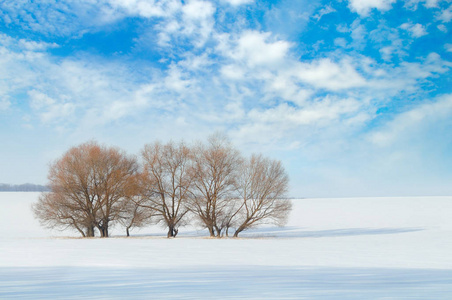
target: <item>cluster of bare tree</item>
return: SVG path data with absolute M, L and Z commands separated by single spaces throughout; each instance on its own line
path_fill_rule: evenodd
M 141 154 L 141 162 L 118 149 L 99 145 L 93 141 L 70 149 L 58 160 L 50 166 L 49 177 L 49 186 L 52 192 L 43 193 L 33 208 L 34 213 L 44 227 L 65 229 L 70 228 L 78 230 L 83 237 L 93 237 L 96 229 L 102 237 L 108 237 L 109 226 L 120 224 L 125 227 L 128 236 L 130 228 L 159 223 L 168 229 L 167 237 L 176 237 L 180 227 L 193 222 L 199 226 L 207 229 L 212 237 L 228 236 L 231 229 L 236 238 L 240 232 L 264 223 L 284 224 L 291 209 L 291 203 L 285 196 L 288 186 L 288 177 L 280 161 L 276 161 L 257 155 L 245 158 L 223 137 L 216 135 L 209 138 L 207 143 L 199 143 L 194 146 L 188 146 L 182 142 L 164 144 L 157 142 L 146 145 Z

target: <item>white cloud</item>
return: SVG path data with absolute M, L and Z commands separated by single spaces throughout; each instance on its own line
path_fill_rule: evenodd
M 73 103 L 64 101 L 57 101 L 53 99 L 47 95 L 39 91 L 35 90 L 31 90 L 27 93 L 30 99 L 30 105 L 33 109 L 39 113 L 41 121 L 44 123 L 58 122 L 72 117 L 75 111 L 76 107 Z
M 235 6 L 246 4 L 254 3 L 254 0 L 223 0 L 223 1 L 232 5 Z
M 436 7 L 438 7 L 438 3 L 442 1 L 443 0 L 425 0 L 422 2 L 425 2 L 425 6 L 429 8 Z
M 426 30 L 425 26 L 422 25 L 418 23 L 416 24 L 408 23 L 404 23 L 399 27 L 409 32 L 413 37 L 418 38 L 424 36 L 428 34 Z
M 284 103 L 274 108 L 268 109 L 264 111 L 257 109 L 251 110 L 249 114 L 250 119 L 254 122 L 275 124 L 276 123 L 284 123 L 290 127 L 302 125 L 313 125 L 315 124 L 325 126 L 331 122 L 340 119 L 342 115 L 358 112 L 361 105 L 359 102 L 354 99 L 337 99 L 329 97 L 324 98 L 306 107 L 298 108 Z
M 215 6 L 209 1 L 191 0 L 182 5 L 182 4 L 160 21 L 156 27 L 159 37 L 158 42 L 160 46 L 170 48 L 174 45 L 173 40 L 188 39 L 191 44 L 198 48 L 204 46 L 211 36 L 214 30 L 214 21 L 213 16 L 216 10 Z
M 220 64 L 219 73 L 221 80 L 235 91 L 239 90 L 244 87 L 250 87 L 254 93 L 249 97 L 260 99 L 259 103 L 253 104 L 258 106 L 253 112 L 254 120 L 260 119 L 266 121 L 258 124 L 248 124 L 239 132 L 242 137 L 249 133 L 258 131 L 263 132 L 271 127 L 272 115 L 276 119 L 285 119 L 286 123 L 281 121 L 275 130 L 281 134 L 294 126 L 302 126 L 293 120 L 313 120 L 317 112 L 314 108 L 313 98 L 325 104 L 325 112 L 335 104 L 322 98 L 316 98 L 319 92 L 328 90 L 330 94 L 339 93 L 345 93 L 351 99 L 361 99 L 361 109 L 367 112 L 354 115 L 342 114 L 340 118 L 343 123 L 358 124 L 363 124 L 373 117 L 376 110 L 390 98 L 398 95 L 402 92 L 413 94 L 419 91 L 420 83 L 435 75 L 447 72 L 452 65 L 440 59 L 439 55 L 433 53 L 424 60 L 416 63 L 401 63 L 399 67 L 395 67 L 391 64 L 380 64 L 364 56 L 348 57 L 344 55 L 314 60 L 300 61 L 288 54 L 288 50 L 281 51 L 277 58 L 278 63 L 263 65 L 261 60 L 253 61 L 254 55 L 253 51 L 246 52 L 247 47 L 240 43 L 240 39 L 249 35 L 256 39 L 252 44 L 256 44 L 261 53 L 265 53 L 265 47 L 274 42 L 269 35 L 256 32 L 247 33 L 235 38 L 227 34 L 220 37 L 218 51 L 231 60 L 223 61 L 221 58 L 216 62 Z M 262 103 L 268 104 L 269 108 L 262 107 Z M 282 117 L 283 112 L 288 113 L 287 117 Z
M 303 145 L 319 138 L 310 132 L 319 128 L 330 128 L 323 135 L 324 139 L 335 134 L 340 137 L 351 128 L 361 128 L 374 117 L 376 109 L 389 98 L 403 91 L 414 93 L 419 86 L 420 81 L 448 70 L 449 66 L 436 55 L 432 54 L 427 60 L 418 63 L 402 64 L 397 69 L 391 65 L 379 64 L 362 56 L 350 57 L 337 53 L 330 58 L 301 60 L 290 55 L 291 43 L 274 37 L 269 33 L 247 31 L 237 35 L 231 34 L 217 35 L 219 44 L 217 48 L 207 49 L 199 54 L 186 54 L 179 61 L 175 61 L 165 70 L 151 70 L 146 80 L 134 78 L 136 72 L 120 62 L 106 62 L 90 57 L 55 60 L 37 47 L 35 51 L 27 50 L 20 52 L 10 49 L 14 43 L 13 39 L 8 47 L 0 47 L 4 55 L 0 56 L 0 74 L 7 74 L 7 80 L 3 83 L 8 89 L 4 96 L 11 95 L 18 91 L 28 92 L 30 104 L 41 123 L 61 126 L 86 138 L 86 132 L 104 132 L 131 118 L 138 120 L 131 125 L 138 135 L 149 136 L 144 132 L 153 131 L 163 139 L 190 128 L 186 138 L 221 127 L 244 141 L 253 141 L 257 139 L 265 145 L 282 149 L 293 147 L 294 143 Z M 2 70 L 21 70 L 20 77 L 13 74 Z M 330 97 L 320 96 L 325 90 L 329 91 Z
M 381 56 L 385 61 L 391 61 L 394 56 L 402 60 L 408 55 L 407 48 L 405 41 L 401 38 L 401 34 L 399 29 L 390 27 L 385 24 L 380 23 L 377 28 L 371 31 L 369 35 L 370 40 L 373 44 L 377 45 L 380 50 Z
M 432 122 L 440 122 L 440 120 L 452 120 L 452 95 L 448 95 L 437 100 L 439 101 L 422 104 L 396 116 L 393 120 L 389 122 L 380 130 L 370 134 L 369 139 L 372 143 L 381 147 L 388 147 L 406 138 L 415 138 L 415 133 L 419 131 L 422 127 L 426 126 Z
M 108 0 L 109 4 L 115 9 L 121 9 L 125 11 L 129 15 L 136 15 L 147 18 L 154 17 L 158 17 L 165 16 L 178 6 L 179 1 L 164 1 L 144 0 Z
M 319 10 L 317 14 L 316 14 L 311 17 L 317 20 L 317 21 L 321 19 L 324 15 L 327 15 L 331 13 L 336 12 L 336 11 L 332 6 L 328 5 Z
M 184 74 L 182 70 L 181 69 L 174 65 L 173 64 L 168 71 L 168 75 L 165 79 L 165 86 L 170 90 L 178 92 L 182 92 L 187 90 L 193 83 L 194 82 L 190 79 L 186 79 L 190 77 L 189 76 Z
M 32 53 L 33 52 L 42 52 L 53 48 L 57 48 L 60 46 L 55 43 L 38 42 L 30 40 L 22 39 L 15 39 L 5 34 L 0 33 L 0 45 L 9 49 L 13 49 L 16 51 Z
M 392 4 L 397 0 L 349 0 L 349 6 L 352 11 L 356 12 L 360 15 L 363 16 L 367 16 L 373 8 L 382 11 L 386 11 L 392 9 Z
M 444 46 L 446 50 L 446 51 L 451 52 L 452 52 L 452 44 L 445 44 L 445 46 Z
M 180 0 L 108 0 L 104 1 L 94 0 L 86 0 L 72 1 L 68 0 L 58 1 L 23 1 L 8 0 L 0 2 L 0 17 L 8 24 L 13 23 L 27 30 L 35 31 L 45 35 L 66 36 L 80 37 L 89 32 L 96 32 L 101 28 L 127 17 L 157 18 L 168 19 L 181 12 L 183 5 Z
M 447 23 L 451 21 L 452 19 L 452 5 L 451 5 L 446 9 L 442 10 L 437 16 L 437 19 L 445 23 Z
M 6 101 L 13 102 L 15 97 L 9 97 L 17 93 L 15 92 L 36 83 L 36 76 L 30 69 L 30 65 L 34 65 L 34 69 L 38 72 L 42 69 L 40 63 L 45 55 L 43 53 L 19 49 L 19 45 L 24 45 L 17 40 L 3 34 L 0 34 L 0 79 L 0 97 Z
M 282 151 L 286 153 L 292 153 L 293 148 L 297 147 L 295 155 L 305 158 L 309 155 L 309 161 L 313 162 L 324 159 L 337 150 L 335 143 L 346 140 L 346 136 L 362 128 L 372 117 L 371 112 L 367 112 L 367 102 L 362 99 L 344 98 L 337 96 L 328 96 L 321 98 L 311 98 L 299 106 L 283 103 L 270 108 L 254 108 L 248 114 L 243 124 L 231 131 L 232 136 L 242 144 L 244 148 L 250 151 Z
M 116 101 L 127 101 L 123 99 L 134 99 L 134 91 L 135 87 L 133 73 L 128 71 L 125 67 L 116 63 L 108 63 L 85 56 L 81 59 L 68 58 L 59 60 L 55 60 L 46 53 L 42 51 L 43 47 L 29 41 L 17 40 L 11 42 L 0 36 L 0 75 L 1 79 L 0 83 L 1 97 L 8 99 L 14 99 L 13 105 L 18 106 L 20 102 L 28 101 L 33 114 L 44 124 L 58 124 L 59 128 L 89 127 L 93 124 L 104 124 L 116 118 L 112 109 L 109 117 L 107 108 L 111 108 L 110 103 Z M 17 94 L 24 94 L 28 97 L 17 100 Z M 131 112 L 126 110 L 125 116 Z
M 207 72 L 209 67 L 211 67 L 215 62 L 211 59 L 209 57 L 208 51 L 201 54 L 202 55 L 187 54 L 184 60 L 180 61 L 179 65 L 189 70 L 194 71 L 203 71 Z
M 25 29 L 39 32 L 45 35 L 67 36 L 70 35 L 82 35 L 88 30 L 92 28 L 109 24 L 122 16 L 116 11 L 112 10 L 108 4 L 90 0 L 70 1 L 23 1 L 8 0 L 0 2 L 0 16 L 8 24 L 12 23 Z
M 347 48 L 348 44 L 347 45 L 347 40 L 344 38 L 336 38 L 334 41 L 334 45 L 337 46 L 344 48 Z
M 443 24 L 441 24 L 436 27 L 441 31 L 445 33 L 449 32 L 448 31 L 447 27 Z
M 169 47 L 171 46 L 171 42 L 172 36 L 182 31 L 182 26 L 179 22 L 175 20 L 171 20 L 166 23 L 159 26 L 158 41 L 159 46 L 164 47 Z
M 33 41 L 29 41 L 22 39 L 19 40 L 19 44 L 18 46 L 23 49 L 31 51 L 45 51 L 52 48 L 58 48 L 59 46 L 55 43 L 37 42 Z
M 340 37 L 335 39 L 335 43 L 340 43 L 338 44 L 345 48 L 346 45 L 349 48 L 353 48 L 357 49 L 362 50 L 368 41 L 368 35 L 365 25 L 361 24 L 361 20 L 358 18 L 349 26 L 347 26 L 342 24 L 337 26 L 336 29 L 338 32 L 345 33 L 350 33 L 350 37 L 352 38 L 352 42 L 350 44 L 344 43 L 345 39 Z
M 30 105 L 33 109 L 37 110 L 53 105 L 55 102 L 55 100 L 44 94 L 36 90 L 32 90 L 28 92 L 28 94 L 31 98 L 30 103 Z
M 407 0 L 405 6 L 409 8 L 417 9 L 418 4 L 420 3 L 424 3 L 424 6 L 428 8 L 434 8 L 438 7 L 438 3 L 442 1 L 443 0 Z
M 320 5 L 320 0 L 299 0 L 295 1 L 291 0 L 280 0 L 271 2 L 259 4 L 257 7 L 264 7 L 268 5 L 269 9 L 264 11 L 263 19 L 261 22 L 267 32 L 271 32 L 276 36 L 285 38 L 290 37 L 298 36 L 303 34 L 311 21 L 313 20 L 313 16 L 316 12 Z
M 224 53 L 222 55 L 228 56 L 237 61 L 239 61 L 252 67 L 265 66 L 276 66 L 282 63 L 287 56 L 291 45 L 289 42 L 281 40 L 276 40 L 272 39 L 271 34 L 254 31 L 244 31 L 238 38 L 227 44 L 223 43 L 222 47 L 228 47 L 219 50 Z
M 215 11 L 215 9 L 213 5 L 209 2 L 196 0 L 191 0 L 186 4 L 182 7 L 182 11 L 186 18 L 196 20 L 200 20 L 204 19 L 209 18 L 212 16 Z
M 397 49 L 397 48 L 392 45 L 391 46 L 381 47 L 379 51 L 382 58 L 386 61 L 391 61 L 393 54 Z
M 441 59 L 440 55 L 436 53 L 430 53 L 425 59 L 422 63 L 402 63 L 402 70 L 404 70 L 410 78 L 417 78 L 422 79 L 427 78 L 435 74 L 441 74 L 449 71 L 452 66 L 452 62 L 446 61 Z
M 245 72 L 242 68 L 236 65 L 226 65 L 222 67 L 220 72 L 224 77 L 235 80 L 240 80 L 244 78 Z
M 151 95 L 154 87 L 151 85 L 147 85 L 149 86 L 144 86 L 131 95 L 132 99 L 122 100 L 117 100 L 113 101 L 106 107 L 101 112 L 102 119 L 107 122 L 119 120 L 122 118 L 127 117 L 132 115 L 136 115 L 137 111 L 142 111 L 148 108 L 150 104 L 149 100 L 146 96 Z
M 268 79 L 264 89 L 265 95 L 268 98 L 280 98 L 289 101 L 298 106 L 303 106 L 312 98 L 314 93 L 314 89 L 310 89 L 307 87 L 300 87 L 300 82 L 292 77 L 291 78 L 292 74 L 288 73 L 282 73 Z
M 349 59 L 343 59 L 338 63 L 334 62 L 329 58 L 316 60 L 311 63 L 304 63 L 300 64 L 298 69 L 295 70 L 297 78 L 317 88 L 323 88 L 335 91 L 345 89 L 361 87 L 366 86 L 366 81 L 364 77 L 359 74 Z
M 215 12 L 215 7 L 209 2 L 196 0 L 192 0 L 183 6 L 182 10 L 183 14 L 182 27 L 182 33 L 190 37 L 193 41 L 192 43 L 197 47 L 202 47 L 206 43 L 210 36 L 213 30 L 214 24 L 213 15 Z
M 372 94 L 376 97 L 395 97 L 401 92 L 413 94 L 419 91 L 420 85 L 431 77 L 448 72 L 452 66 L 451 62 L 443 61 L 437 53 L 430 53 L 423 61 L 414 63 L 402 62 L 398 68 L 391 65 L 384 65 L 374 66 L 370 72 L 374 74 L 372 79 L 369 80 L 369 87 Z
M 351 28 L 351 36 L 353 40 L 353 42 L 352 46 L 357 49 L 363 49 L 367 41 L 367 37 L 368 35 L 365 26 L 361 24 L 358 20 L 355 20 L 352 25 Z
M 143 115 L 146 111 L 151 119 L 160 120 L 165 113 L 183 115 L 185 119 L 198 124 L 222 124 L 230 122 L 247 123 L 246 116 L 256 106 L 255 114 L 259 113 L 268 123 L 261 123 L 264 127 L 271 123 L 271 113 L 290 112 L 288 119 L 293 126 L 302 126 L 303 121 L 310 125 L 316 120 L 341 120 L 345 123 L 368 119 L 368 115 L 355 116 L 354 107 L 373 110 L 381 101 L 402 91 L 415 92 L 420 80 L 424 80 L 433 75 L 446 72 L 450 67 L 434 53 L 422 63 L 403 63 L 397 69 L 390 65 L 378 64 L 362 56 L 352 57 L 345 56 L 302 61 L 290 55 L 291 43 L 275 38 L 269 33 L 247 31 L 239 35 L 218 35 L 218 48 L 207 49 L 199 55 L 187 54 L 181 59 L 172 63 L 167 70 L 151 70 L 146 80 L 135 78 L 138 73 L 119 61 L 113 62 L 99 61 L 97 57 L 85 57 L 54 60 L 39 47 L 31 47 L 34 51 L 29 50 L 17 51 L 10 48 L 17 44 L 14 39 L 5 37 L 1 39 L 6 46 L 0 47 L 0 76 L 6 79 L 0 82 L 4 98 L 19 92 L 28 92 L 29 100 L 42 122 L 58 122 L 63 126 L 81 128 L 85 131 L 96 126 L 102 127 L 127 117 Z M 325 90 L 343 95 L 335 101 L 317 97 Z M 357 106 L 357 102 L 347 101 L 342 99 L 376 99 L 372 104 L 364 100 Z M 57 118 L 57 113 L 66 117 Z M 26 43 L 22 43 L 22 48 L 26 49 Z M 279 133 L 284 132 L 284 125 Z

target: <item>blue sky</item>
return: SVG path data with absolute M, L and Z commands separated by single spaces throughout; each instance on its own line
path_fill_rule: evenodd
M 301 197 L 452 195 L 452 0 L 375 0 L 297 1 L 219 0 L 215 1 L 145 0 L 123 0 L 37 1 L 1 0 L 0 5 L 0 126 L 0 183 L 46 183 L 48 163 L 58 158 L 70 147 L 91 139 L 123 148 L 131 154 L 138 154 L 144 145 L 157 139 L 163 141 L 183 139 L 188 142 L 202 139 L 217 130 L 227 133 L 235 145 L 246 155 L 256 152 L 282 160 L 291 178 L 290 196 Z

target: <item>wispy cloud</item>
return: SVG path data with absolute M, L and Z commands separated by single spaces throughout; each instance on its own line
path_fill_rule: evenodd
M 405 23 L 400 26 L 400 27 L 405 30 L 409 32 L 413 37 L 418 38 L 424 36 L 428 34 L 424 25 L 418 23 L 416 24 L 409 23 Z
M 314 19 L 319 20 L 325 15 L 327 15 L 336 12 L 336 8 L 335 10 L 332 6 L 328 5 L 328 6 L 322 8 L 314 15 L 313 16 Z
M 223 0 L 223 1 L 235 6 L 240 5 L 252 3 L 255 1 L 253 0 Z
M 168 0 L 155 1 L 133 0 L 85 1 L 62 1 L 57 4 L 5 1 L 0 4 L 5 31 L 0 37 L 0 114 L 13 114 L 15 122 L 30 132 L 44 131 L 54 133 L 68 144 L 93 138 L 116 143 L 135 150 L 151 139 L 197 139 L 217 129 L 226 131 L 245 152 L 262 151 L 276 155 L 294 167 L 309 164 L 319 180 L 333 180 L 333 174 L 344 174 L 346 182 L 359 182 L 361 177 L 372 178 L 368 173 L 353 173 L 353 167 L 371 160 L 378 160 L 378 150 L 389 161 L 397 162 L 398 153 L 408 152 L 422 160 L 425 153 L 420 147 L 410 153 L 413 142 L 400 143 L 404 136 L 426 131 L 436 137 L 429 124 L 449 124 L 445 121 L 450 114 L 448 94 L 452 94 L 447 82 L 452 64 L 447 59 L 450 46 L 442 41 L 436 45 L 422 45 L 423 36 L 433 39 L 445 34 L 435 29 L 442 25 L 447 31 L 447 4 L 439 1 L 412 1 L 404 7 L 391 0 L 334 2 L 323 6 L 321 1 L 291 3 L 285 0 L 273 5 L 257 1 L 190 1 Z M 127 51 L 104 54 L 102 48 L 118 42 L 110 37 L 129 30 Z M 430 23 L 424 23 L 412 10 L 419 3 L 428 8 L 426 14 L 430 14 Z M 104 45 L 97 44 L 96 37 L 99 32 L 105 39 Z M 400 9 L 409 17 L 395 18 Z M 377 164 L 367 163 L 369 169 L 379 168 Z M 337 14 L 341 14 L 341 23 L 337 24 Z M 415 116 L 422 115 L 416 124 Z
M 423 3 L 424 6 L 428 8 L 436 8 L 440 2 L 444 2 L 444 0 L 407 0 L 405 5 L 410 8 L 418 9 L 417 8 L 419 3 Z
M 445 23 L 447 23 L 451 21 L 452 19 L 452 3 L 448 8 L 444 9 L 437 15 L 437 19 Z
M 440 98 L 438 101 L 422 104 L 412 109 L 402 113 L 385 125 L 384 128 L 378 130 L 372 133 L 369 137 L 371 142 L 380 147 L 389 147 L 406 139 L 414 139 L 420 130 L 424 129 L 425 125 L 435 123 L 439 121 L 449 123 L 448 119 L 452 111 L 452 96 L 448 95 Z

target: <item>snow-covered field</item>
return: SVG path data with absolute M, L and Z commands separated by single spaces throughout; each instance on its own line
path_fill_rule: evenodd
M 131 233 L 135 237 L 125 238 L 123 230 L 117 229 L 109 239 L 79 239 L 74 232 L 53 232 L 42 229 L 32 216 L 30 206 L 38 197 L 39 193 L 0 193 L 0 299 L 76 298 L 103 299 L 318 299 L 449 299 L 452 294 L 452 197 L 316 199 L 295 199 L 289 223 L 285 228 L 263 228 L 245 233 L 241 239 L 211 239 L 195 228 L 182 228 L 177 239 L 167 239 L 165 230 L 157 227 Z

